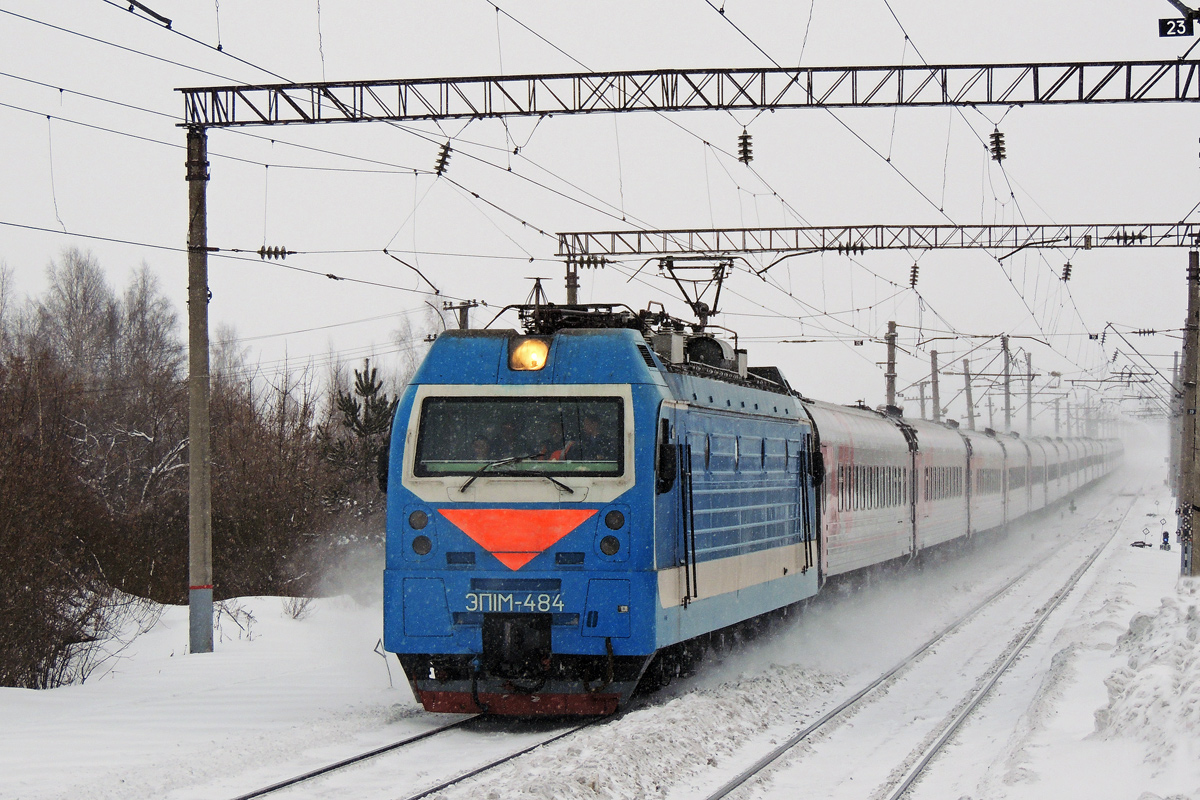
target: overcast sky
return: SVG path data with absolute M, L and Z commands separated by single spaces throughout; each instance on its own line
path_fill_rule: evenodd
M 1180 222 L 1200 199 L 1198 127 L 1184 103 L 1046 108 L 843 110 L 837 117 L 892 162 L 875 154 L 824 111 L 648 113 L 394 125 L 360 123 L 210 132 L 209 244 L 254 251 L 264 244 L 317 253 L 264 263 L 256 256 L 210 259 L 211 323 L 232 325 L 266 371 L 325 362 L 332 351 L 353 363 L 369 353 L 394 364 L 396 330 L 428 322 L 426 303 L 475 298 L 493 308 L 525 300 L 534 275 L 545 277 L 552 300 L 565 298 L 553 232 L 626 228 L 903 223 Z M 172 21 L 173 31 L 105 0 L 0 0 L 0 224 L 0 258 L 13 272 L 18 296 L 40 294 L 47 263 L 71 245 L 94 252 L 118 289 L 141 262 L 151 266 L 182 316 L 186 308 L 186 220 L 181 87 L 263 82 L 294 81 L 404 78 L 593 70 L 771 66 L 764 52 L 784 65 L 826 66 L 1175 58 L 1193 41 L 1158 38 L 1157 19 L 1178 14 L 1166 0 L 1079 2 L 937 2 L 906 0 L 755 2 L 725 0 L 723 17 L 707 1 L 582 3 L 527 0 L 441 0 L 431 3 L 324 0 L 151 0 L 144 4 Z M 784 261 L 765 283 L 742 267 L 727 283 L 719 323 L 738 332 L 753 364 L 777 364 L 802 393 L 836 402 L 883 401 L 883 333 L 890 318 L 901 325 L 900 387 L 926 378 L 931 348 L 954 366 L 970 350 L 974 371 L 997 371 L 996 346 L 976 337 L 1009 332 L 1039 372 L 1091 379 L 1138 358 L 1110 332 L 1103 345 L 1087 337 L 1106 326 L 1179 329 L 1186 307 L 1184 250 L 1023 251 L 1000 265 L 991 254 L 961 251 L 809 256 Z M 654 266 L 632 259 L 584 274 L 580 299 L 642 307 L 653 300 L 682 315 L 686 308 Z M 1180 340 L 1162 335 L 1130 340 L 1166 372 Z M 1009 154 L 1002 171 L 980 144 L 999 123 Z M 946 376 L 942 396 L 953 417 L 965 418 L 960 377 Z M 428 175 L 445 140 L 453 140 L 448 182 Z M 753 135 L 754 161 L 748 168 L 732 156 L 743 126 Z M 384 254 L 385 247 L 417 265 L 442 294 Z M 917 293 L 907 289 L 914 260 L 921 265 Z M 916 387 L 907 390 L 907 413 L 917 414 Z M 1057 279 L 1068 259 L 1074 267 L 1069 285 Z M 330 281 L 326 272 L 364 282 Z

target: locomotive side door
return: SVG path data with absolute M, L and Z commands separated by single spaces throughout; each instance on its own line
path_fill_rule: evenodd
M 680 545 L 678 532 L 680 528 L 680 465 L 678 456 L 680 437 L 677 430 L 677 419 L 679 412 L 672 401 L 664 401 L 661 405 L 655 428 L 656 435 L 654 464 L 655 470 L 654 535 L 655 568 L 659 570 L 672 569 L 680 563 Z

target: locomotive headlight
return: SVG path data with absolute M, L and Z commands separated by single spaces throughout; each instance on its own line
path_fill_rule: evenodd
M 602 538 L 599 545 L 601 551 L 604 555 L 611 556 L 615 555 L 620 550 L 620 542 L 618 538 L 614 536 L 609 535 Z
M 409 525 L 415 530 L 421 530 L 425 528 L 428 523 L 428 515 L 423 511 L 418 509 L 412 512 L 408 517 Z
M 606 513 L 604 520 L 606 526 L 611 530 L 619 530 L 624 526 L 625 520 L 624 514 L 620 511 L 615 509 Z
M 511 339 L 509 359 L 509 366 L 512 371 L 534 371 L 541 370 L 546 364 L 549 346 L 549 342 L 544 339 L 535 338 Z
M 424 535 L 419 535 L 412 540 L 412 548 L 415 553 L 420 556 L 428 555 L 432 549 L 432 542 L 430 538 Z

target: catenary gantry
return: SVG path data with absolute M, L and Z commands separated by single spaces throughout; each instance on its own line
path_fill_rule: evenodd
M 558 255 L 567 259 L 632 255 L 659 256 L 749 253 L 834 252 L 851 254 L 874 250 L 982 249 L 987 250 L 1017 250 L 1033 247 L 1092 249 L 1102 247 L 1196 247 L 1200 240 L 1200 223 L 1121 223 L 1113 224 L 1015 225 L 870 225 L 574 232 L 558 233 Z
M 977 65 L 923 65 L 621 71 L 226 86 L 180 89 L 185 98 L 185 126 L 206 128 L 334 122 L 505 117 L 644 111 L 717 110 L 921 106 L 1044 105 L 1200 101 L 1200 60 L 1153 60 L 1145 61 L 1066 62 Z

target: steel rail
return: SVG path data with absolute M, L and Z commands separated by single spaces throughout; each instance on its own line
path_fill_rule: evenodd
M 704 800 L 720 800 L 761 773 L 812 734 L 837 718 L 868 695 L 982 611 L 1040 566 L 1041 562 L 1036 562 L 940 631 L 872 682 L 806 727 L 797 732 L 721 786 L 713 793 L 705 796 Z M 1085 570 L 1110 542 L 1111 537 L 1094 553 L 1081 569 Z M 1091 524 L 1102 515 L 1104 509 L 1092 517 L 1087 524 Z M 1117 531 L 1129 513 L 1128 509 L 1116 527 Z M 895 800 L 900 795 L 895 795 L 887 800 Z
M 912 785 L 978 706 L 1041 629 L 1046 621 L 1115 538 L 1141 494 L 1138 494 L 1117 523 L 1111 536 L 1096 548 L 1089 558 L 1079 566 L 1047 604 L 1020 640 L 1014 643 L 990 666 L 991 676 L 983 686 L 973 692 L 969 700 L 911 770 L 887 798 L 887 800 L 898 800 L 906 794 Z
M 417 742 L 459 727 L 479 718 L 480 715 L 473 715 L 455 721 L 447 725 L 417 734 L 389 744 L 326 765 L 304 773 L 238 796 L 231 800 L 251 800 L 309 780 Z
M 482 719 L 483 715 L 476 714 L 456 721 L 448 725 L 427 731 L 341 760 L 238 796 L 231 800 L 253 800 L 348 767 Z M 404 798 L 404 800 L 419 800 L 463 781 L 467 780 L 601 721 L 611 721 L 614 717 L 593 719 L 493 760 L 417 793 Z
M 675 69 L 293 83 L 182 88 L 185 110 L 183 127 L 213 128 L 338 122 L 473 119 L 646 111 L 795 109 L 808 108 L 991 106 L 1185 102 L 1200 102 L 1200 60 L 1167 60 L 985 64 Z
M 519 750 L 424 790 L 416 794 L 407 796 L 403 800 L 419 800 L 483 773 L 540 748 L 555 741 L 566 737 L 602 721 L 610 721 L 616 717 L 609 717 L 594 719 L 548 738 L 535 744 Z

